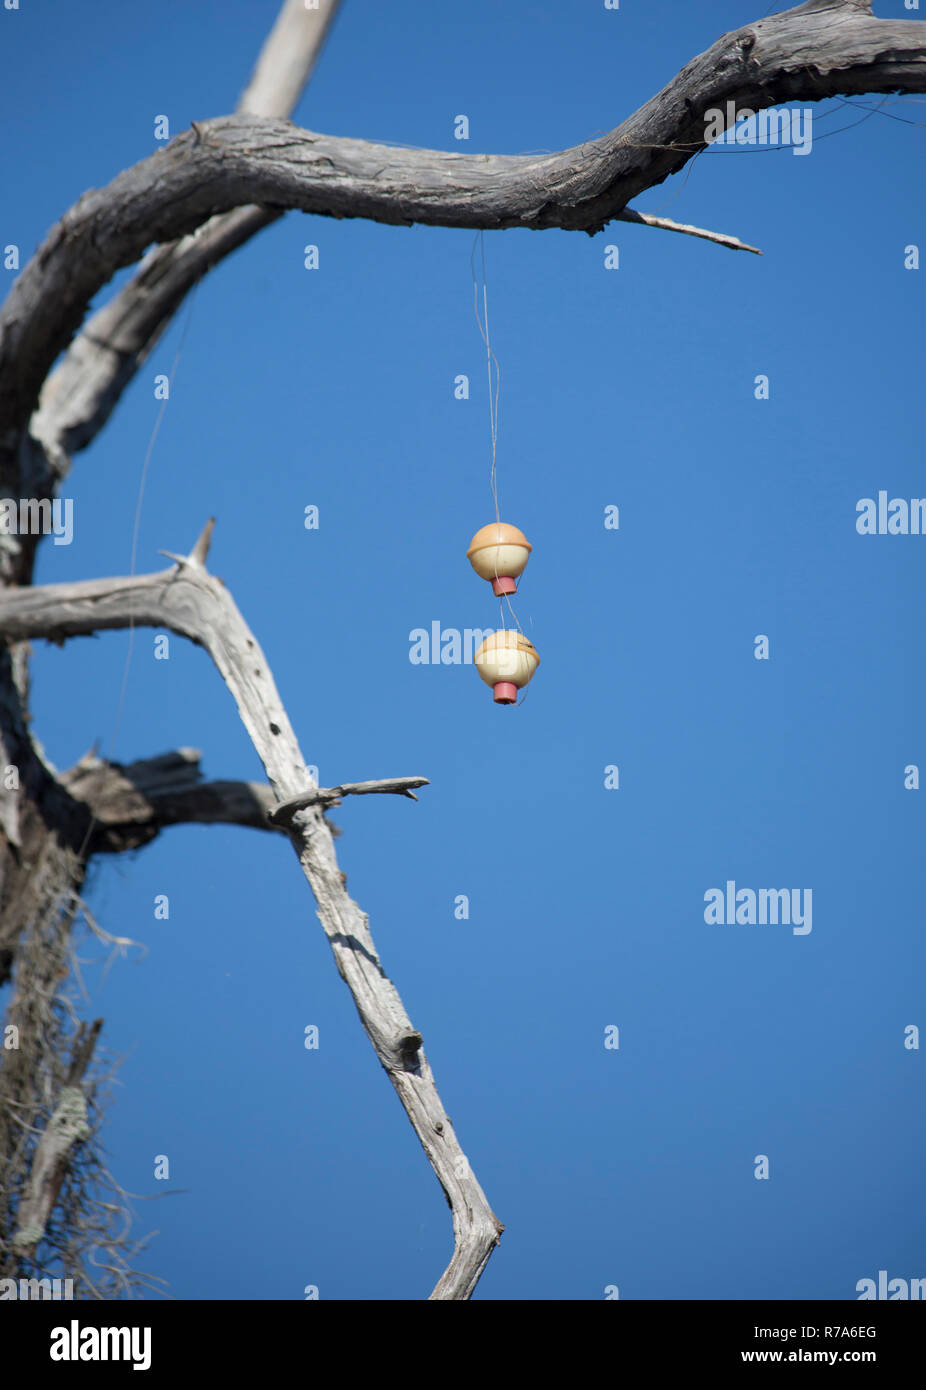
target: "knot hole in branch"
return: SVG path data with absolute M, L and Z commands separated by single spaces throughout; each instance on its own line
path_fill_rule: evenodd
M 418 1031 L 414 1030 L 400 1036 L 397 1040 L 395 1047 L 398 1060 L 404 1070 L 416 1072 L 420 1066 L 419 1051 L 423 1045 L 423 1037 Z

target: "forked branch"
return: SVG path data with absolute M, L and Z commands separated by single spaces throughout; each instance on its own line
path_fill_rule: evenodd
M 141 576 L 0 591 L 0 636 L 10 643 L 45 637 L 58 642 L 99 631 L 145 625 L 166 628 L 206 648 L 232 694 L 280 806 L 304 803 L 288 814 L 286 830 L 314 894 L 320 918 L 341 975 L 350 989 L 364 1028 L 405 1109 L 451 1206 L 455 1243 L 453 1257 L 430 1298 L 456 1301 L 469 1297 L 503 1229 L 489 1205 L 444 1111 L 423 1046 L 421 1034 L 413 1027 L 395 987 L 383 971 L 366 917 L 347 893 L 323 810 L 342 795 L 391 790 L 406 795 L 427 782 L 421 777 L 389 779 L 384 783 L 344 784 L 323 794 L 314 786 L 266 660 L 227 588 L 204 567 L 211 522 L 191 552 L 168 571 Z
M 594 233 L 622 214 L 632 200 L 676 172 L 711 141 L 707 112 L 732 105 L 758 111 L 777 103 L 867 92 L 926 91 L 926 32 L 921 21 L 874 19 L 868 0 L 811 0 L 795 9 L 766 17 L 726 34 L 691 62 L 661 91 L 609 134 L 558 153 L 527 156 L 452 153 L 390 146 L 299 129 L 287 121 L 242 113 L 202 122 L 101 189 L 86 193 L 57 225 L 15 283 L 0 318 L 0 450 L 16 447 L 55 358 L 79 327 L 91 299 L 118 269 L 134 262 L 153 241 L 170 241 L 191 233 L 215 215 L 252 203 L 274 212 L 290 208 L 338 218 L 359 217 L 392 224 L 420 223 L 467 228 L 561 228 Z

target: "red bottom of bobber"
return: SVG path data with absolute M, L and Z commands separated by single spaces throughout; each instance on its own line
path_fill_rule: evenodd
M 495 703 L 511 704 L 516 702 L 518 693 L 518 687 L 510 682 L 503 681 L 494 683 L 493 692 Z
M 497 577 L 492 579 L 492 585 L 495 596 L 501 596 L 507 594 L 511 594 L 516 592 L 516 585 L 515 580 L 511 577 Z

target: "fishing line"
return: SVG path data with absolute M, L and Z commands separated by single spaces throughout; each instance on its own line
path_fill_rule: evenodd
M 154 447 L 174 382 L 190 324 L 198 281 L 192 287 L 179 341 L 168 376 L 166 393 L 161 401 L 144 457 L 135 511 L 132 540 L 129 577 L 135 577 L 142 509 L 147 478 Z M 130 614 L 128 628 L 129 640 L 115 719 L 109 742 L 110 753 L 114 752 L 125 704 L 128 680 L 134 647 L 134 616 Z M 91 818 L 78 853 L 78 859 L 82 860 L 93 831 L 99 822 L 91 812 Z
M 142 507 L 150 461 L 166 408 L 184 346 L 193 310 L 197 281 L 193 286 L 179 341 L 168 377 L 167 391 L 162 400 L 152 431 L 144 459 L 138 493 L 133 531 L 129 577 L 135 577 Z M 114 751 L 124 709 L 128 678 L 134 647 L 134 618 L 131 614 L 128 629 L 129 641 L 116 716 L 110 740 L 110 749 Z
M 471 270 L 473 275 L 474 297 L 474 311 L 478 328 L 487 351 L 487 367 L 491 447 L 491 463 L 490 482 L 495 508 L 496 523 L 500 522 L 497 477 L 497 456 L 498 415 L 501 371 L 497 358 L 491 347 L 489 327 L 487 297 L 487 281 L 484 240 L 484 232 L 481 228 L 475 237 L 471 257 Z M 477 241 L 480 249 L 482 283 L 483 319 L 479 312 L 479 289 L 474 262 Z M 493 362 L 496 370 L 493 386 Z
M 490 486 L 494 504 L 496 523 L 500 523 L 500 510 L 498 490 L 497 457 L 498 424 L 501 371 L 498 359 L 491 345 L 488 309 L 487 276 L 485 253 L 484 232 L 481 228 L 475 236 L 470 259 L 474 291 L 474 311 L 481 338 L 486 347 L 491 449 Z M 522 627 L 508 595 L 499 596 L 499 612 L 500 630 L 506 631 L 504 607 L 505 602 L 519 632 L 524 636 Z M 476 271 L 475 260 L 477 243 L 480 253 L 482 317 L 479 310 L 480 286 Z

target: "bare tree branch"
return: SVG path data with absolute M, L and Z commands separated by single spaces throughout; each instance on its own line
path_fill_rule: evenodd
M 145 258 L 131 282 L 91 318 L 45 383 L 30 429 L 54 457 L 59 478 L 67 470 L 70 454 L 88 445 L 105 424 L 128 384 L 150 353 L 193 285 L 217 264 L 283 213 L 246 205 L 210 219 L 185 238 L 158 247 Z M 286 0 L 236 109 L 243 115 L 284 118 L 289 117 L 311 75 L 341 0 L 319 0 L 319 9 L 307 9 L 303 0 Z
M 213 824 L 233 824 L 263 830 L 278 829 L 271 816 L 276 800 L 267 784 L 237 781 L 202 781 L 199 750 L 183 748 L 152 758 L 126 764 L 110 761 L 89 753 L 58 779 L 73 798 L 87 805 L 92 817 L 87 854 L 121 852 L 150 842 L 167 826 L 192 823 Z
M 626 208 L 616 216 L 618 220 L 640 224 L 708 240 L 734 250 L 741 250 L 761 255 L 761 250 L 727 234 L 714 232 L 653 215 L 640 213 L 633 209 Z
M 279 803 L 317 795 L 264 655 L 225 586 L 205 569 L 201 559 L 208 546 L 210 523 L 189 556 L 168 571 L 159 574 L 0 591 L 0 635 L 11 643 L 43 636 L 55 641 L 103 630 L 143 625 L 167 628 L 206 648 L 233 696 Z M 350 989 L 364 1028 L 405 1109 L 451 1206 L 455 1238 L 454 1256 L 431 1295 L 432 1299 L 468 1299 L 503 1229 L 489 1205 L 444 1111 L 423 1047 L 421 1034 L 412 1026 L 397 991 L 382 969 L 366 916 L 347 893 L 321 806 L 317 800 L 293 814 L 287 831 L 318 904 L 318 913 L 341 975 Z M 392 790 L 406 791 L 425 779 L 392 779 Z M 364 784 L 347 784 L 333 793 L 364 789 Z
M 0 448 L 16 448 L 52 363 L 79 326 L 91 298 L 119 268 L 135 261 L 150 243 L 185 236 L 213 215 L 247 204 L 399 224 L 421 223 L 470 228 L 557 227 L 594 233 L 620 214 L 631 200 L 675 172 L 707 144 L 706 112 L 730 102 L 756 111 L 778 102 L 877 91 L 926 91 L 926 33 L 920 21 L 873 19 L 867 0 L 812 0 L 807 4 L 728 33 L 692 62 L 664 89 L 608 135 L 557 154 L 533 156 L 475 155 L 393 147 L 301 130 L 284 121 L 237 115 L 206 121 L 118 177 L 104 189 L 86 193 L 62 219 L 17 279 L 0 317 Z
M 304 0 L 286 0 L 262 49 L 249 82 L 238 103 L 237 110 L 261 116 L 287 116 L 294 108 L 311 76 L 323 45 L 340 4 L 340 0 L 318 0 L 317 7 L 309 9 Z
M 359 783 L 345 783 L 333 788 L 315 788 L 300 796 L 275 807 L 269 812 L 268 819 L 274 825 L 286 825 L 290 823 L 295 813 L 312 805 L 319 804 L 326 807 L 338 805 L 344 796 L 375 794 L 399 794 L 414 800 L 418 799 L 411 789 L 429 785 L 429 779 L 417 776 L 401 778 L 381 779 Z

